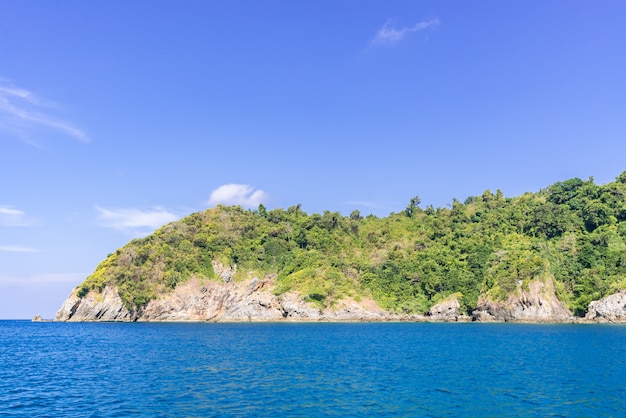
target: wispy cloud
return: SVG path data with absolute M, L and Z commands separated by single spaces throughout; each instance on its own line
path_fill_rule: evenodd
M 58 107 L 53 103 L 39 97 L 32 92 L 12 85 L 5 80 L 0 79 L 0 128 L 13 134 L 30 143 L 34 143 L 33 134 L 38 130 L 52 131 L 64 134 L 83 142 L 90 142 L 86 133 L 72 124 L 57 117 L 53 114 Z
M 150 210 L 142 210 L 134 208 L 109 209 L 96 206 L 95 207 L 99 214 L 99 218 L 103 225 L 134 236 L 144 236 L 152 232 L 156 229 L 165 224 L 178 220 L 179 216 L 163 208 L 158 207 L 154 207 Z
M 11 245 L 0 245 L 0 251 L 6 252 L 27 253 L 34 253 L 39 252 L 39 250 L 33 248 L 21 246 Z
M 267 202 L 270 196 L 264 191 L 259 189 L 257 190 L 253 187 L 249 185 L 239 184 L 226 184 L 217 188 L 211 192 L 208 202 L 207 202 L 210 207 L 218 204 L 233 205 L 239 205 L 246 208 L 254 208 L 259 206 L 259 204 Z
M 28 219 L 27 218 L 24 212 L 13 207 L 9 206 L 0 206 L 0 226 L 9 227 L 14 227 L 29 226 L 33 224 L 33 221 Z
M 436 26 L 440 23 L 439 19 L 431 19 L 431 20 L 419 22 L 411 26 L 398 28 L 392 27 L 390 19 L 378 31 L 371 44 L 378 46 L 392 44 L 399 42 L 412 33 L 425 30 L 432 27 Z

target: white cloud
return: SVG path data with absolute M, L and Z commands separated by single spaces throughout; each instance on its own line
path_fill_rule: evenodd
M 12 208 L 8 207 L 0 207 L 0 214 L 7 216 L 18 217 L 24 215 L 24 212 L 17 209 Z
M 178 220 L 180 217 L 160 207 L 156 207 L 146 211 L 134 208 L 110 209 L 94 206 L 99 213 L 99 218 L 105 226 L 136 236 L 146 235 L 165 224 Z
M 412 33 L 424 30 L 430 27 L 436 26 L 440 23 L 438 19 L 434 19 L 427 21 L 419 22 L 409 27 L 397 28 L 391 27 L 391 20 L 388 20 L 382 28 L 377 33 L 375 37 L 372 41 L 372 44 L 377 45 L 393 44 L 403 40 L 408 35 Z
M 40 129 L 59 132 L 84 142 L 90 142 L 86 133 L 73 125 L 54 116 L 52 110 L 57 107 L 52 103 L 38 97 L 32 92 L 11 85 L 4 80 L 0 79 L 0 128 L 10 132 L 28 142 L 33 142 L 30 138 L 35 130 Z
M 29 226 L 33 224 L 32 221 L 27 219 L 24 212 L 9 206 L 0 206 L 0 226 L 9 227 Z
M 239 205 L 246 208 L 255 208 L 269 199 L 269 195 L 264 190 L 255 190 L 255 188 L 249 185 L 237 184 L 227 184 L 219 187 L 211 192 L 210 197 L 207 203 L 211 206 L 219 204 L 232 205 Z
M 0 245 L 0 251 L 9 252 L 28 253 L 32 253 L 39 252 L 39 250 L 33 248 L 21 246 L 9 245 Z

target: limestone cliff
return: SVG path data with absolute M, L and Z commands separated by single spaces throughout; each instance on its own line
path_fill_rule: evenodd
M 519 285 L 515 292 L 511 293 L 505 301 L 492 300 L 489 296 L 482 294 L 479 298 L 476 310 L 471 313 L 473 321 L 488 322 L 496 321 L 501 322 L 573 322 L 574 318 L 571 313 L 557 297 L 552 279 L 548 279 L 532 281 L 526 286 Z
M 603 298 L 597 301 L 591 301 L 585 320 L 604 323 L 622 323 L 626 322 L 626 290 L 621 290 L 616 293 Z
M 395 315 L 380 309 L 376 303 L 368 299 L 358 302 L 350 299 L 339 301 L 334 307 L 323 310 L 305 301 L 297 293 L 287 293 L 277 297 L 273 292 L 274 286 L 271 276 L 262 280 L 255 278 L 242 282 L 223 282 L 191 280 L 175 288 L 172 292 L 164 294 L 153 300 L 136 312 L 125 308 L 115 288 L 107 287 L 100 293 L 92 291 L 82 298 L 78 298 L 76 290 L 70 295 L 56 315 L 55 321 L 120 321 L 124 322 L 137 321 L 235 321 L 269 321 L 288 320 L 311 321 L 382 321 L 411 319 L 404 315 Z

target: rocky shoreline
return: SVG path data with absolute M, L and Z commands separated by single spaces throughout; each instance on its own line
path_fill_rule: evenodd
M 322 309 L 293 292 L 277 296 L 273 293 L 274 285 L 272 276 L 261 280 L 256 278 L 243 282 L 222 282 L 192 280 L 150 302 L 139 311 L 130 311 L 124 305 L 115 287 L 106 286 L 100 293 L 92 291 L 81 298 L 73 291 L 56 314 L 55 321 L 62 322 L 270 322 L 282 321 L 303 322 L 507 322 L 530 323 L 626 323 L 626 291 L 620 291 L 590 304 L 588 314 L 583 318 L 575 317 L 556 296 L 552 279 L 532 281 L 509 296 L 506 301 L 495 301 L 482 294 L 471 316 L 461 313 L 458 295 L 453 295 L 433 306 L 426 315 L 410 315 L 393 313 L 383 310 L 371 299 L 343 299 L 330 308 Z

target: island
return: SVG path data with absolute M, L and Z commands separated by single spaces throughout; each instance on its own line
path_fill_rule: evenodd
M 599 186 L 592 180 L 570 179 L 515 197 L 505 197 L 500 190 L 458 200 L 443 208 L 422 207 L 418 195 L 411 199 L 405 208 L 386 217 L 363 216 L 356 210 L 346 216 L 334 211 L 308 215 L 300 205 L 269 210 L 262 205 L 252 211 L 236 206 L 220 206 L 191 215 L 164 226 L 145 238 L 135 239 L 106 257 L 93 273 L 73 290 L 56 315 L 55 321 L 341 321 L 550 322 L 626 322 L 626 171 L 612 182 Z

